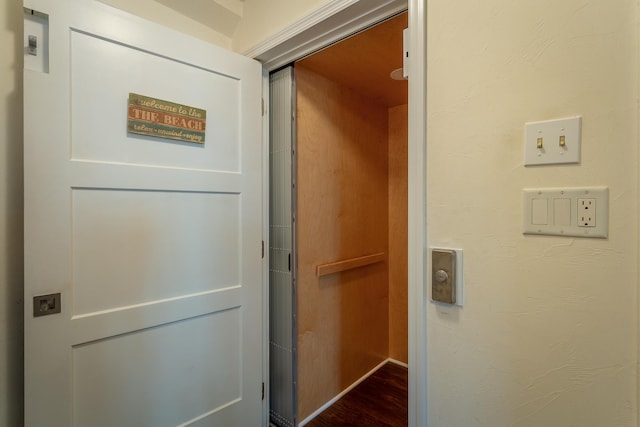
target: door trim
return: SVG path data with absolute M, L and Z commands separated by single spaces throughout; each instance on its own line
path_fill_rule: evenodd
M 265 70 L 272 71 L 299 59 L 364 29 L 378 22 L 401 12 L 407 10 L 407 0 L 332 0 L 309 14 L 256 45 L 241 53 L 262 62 Z
M 269 72 L 263 68 L 262 75 L 262 161 L 262 280 L 262 307 L 263 311 L 262 320 L 262 356 L 262 423 L 263 427 L 269 427 L 269 403 L 270 399 L 269 392 L 269 249 L 269 178 L 270 174 L 269 165 L 269 112 L 268 108 L 269 102 Z
M 409 339 L 409 371 L 414 373 L 409 376 L 409 427 L 428 426 L 428 370 L 427 351 L 428 347 L 427 308 L 428 303 L 426 269 L 428 235 L 426 226 L 427 220 L 427 189 L 426 160 L 427 138 L 426 120 L 427 116 L 426 95 L 427 70 L 426 65 L 426 0 L 408 0 L 409 20 L 409 94 L 408 117 L 409 126 L 408 135 L 408 260 L 409 298 L 408 311 L 409 323 L 408 327 Z
M 359 31 L 379 21 L 408 9 L 410 30 L 409 43 L 410 58 L 409 65 L 409 85 L 408 120 L 409 124 L 408 145 L 408 297 L 409 370 L 413 373 L 409 376 L 409 427 L 427 426 L 428 399 L 427 392 L 427 331 L 426 316 L 427 312 L 426 259 L 427 236 L 426 187 L 426 70 L 426 0 L 334 0 L 243 53 L 260 61 L 267 72 L 294 61 Z M 262 95 L 268 100 L 268 91 Z

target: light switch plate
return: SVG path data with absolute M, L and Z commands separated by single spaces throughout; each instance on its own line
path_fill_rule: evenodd
M 524 166 L 531 166 L 553 164 L 572 164 L 580 163 L 581 129 L 581 117 L 575 117 L 545 121 L 531 122 L 525 124 L 525 144 L 524 151 L 525 157 Z
M 540 188 L 523 189 L 523 234 L 529 234 L 601 238 L 608 238 L 608 188 L 604 186 L 595 187 Z M 586 202 L 591 201 L 590 207 L 579 207 Z M 589 215 L 586 209 L 592 209 L 593 215 Z

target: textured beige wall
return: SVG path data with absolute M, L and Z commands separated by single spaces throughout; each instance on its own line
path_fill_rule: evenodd
M 23 341 L 22 337 L 23 251 L 22 215 L 23 211 L 22 156 L 22 36 L 22 2 L 17 0 L 0 0 L 0 92 L 0 344 L 0 426 L 22 426 L 22 399 Z
M 473 1 L 428 0 L 427 39 L 427 115 L 428 227 L 429 242 L 464 248 L 465 304 L 463 309 L 428 306 L 429 344 L 429 420 L 434 427 L 469 426 L 636 426 L 637 398 L 636 394 L 638 337 L 638 108 L 638 6 L 636 0 L 543 0 L 530 2 L 497 0 Z M 523 187 L 605 185 L 610 188 L 610 230 L 608 240 L 530 236 L 521 233 Z M 523 167 L 523 126 L 524 122 L 577 115 L 583 116 L 582 163 L 578 166 Z

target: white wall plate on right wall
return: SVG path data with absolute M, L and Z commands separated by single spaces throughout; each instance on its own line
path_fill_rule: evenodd
M 524 148 L 525 156 L 524 166 L 548 165 L 557 164 L 575 164 L 580 163 L 581 129 L 581 116 L 568 118 L 535 122 L 530 122 L 525 124 L 525 146 Z
M 523 234 L 551 235 L 562 236 L 602 238 L 608 238 L 608 217 L 609 207 L 608 186 L 592 187 L 542 188 L 523 188 Z

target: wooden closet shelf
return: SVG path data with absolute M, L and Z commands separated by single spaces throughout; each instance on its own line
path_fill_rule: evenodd
M 378 253 L 364 256 L 330 263 L 320 264 L 316 266 L 316 273 L 317 277 L 321 277 L 327 275 L 376 263 L 384 261 L 385 257 L 385 253 Z

